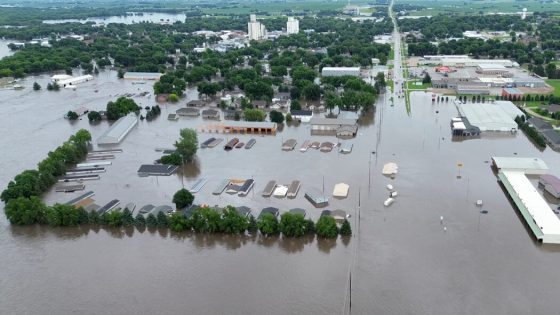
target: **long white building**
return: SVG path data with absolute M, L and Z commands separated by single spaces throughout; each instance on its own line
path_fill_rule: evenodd
M 358 67 L 323 67 L 322 70 L 322 76 L 328 77 L 329 76 L 359 76 L 360 74 L 360 68 Z
M 248 32 L 249 40 L 259 40 L 263 39 L 266 35 L 266 29 L 264 25 L 257 21 L 255 13 L 250 15 L 250 20 L 248 24 Z
M 288 17 L 287 26 L 286 28 L 287 32 L 288 35 L 292 34 L 296 34 L 299 33 L 299 20 L 298 20 L 293 17 Z

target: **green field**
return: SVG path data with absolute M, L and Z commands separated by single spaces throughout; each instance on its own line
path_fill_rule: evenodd
M 558 79 L 554 80 L 552 79 L 548 79 L 550 80 L 546 80 L 546 83 L 550 85 L 550 86 L 554 88 L 554 90 L 553 95 L 559 97 L 560 97 L 560 80 Z
M 425 9 L 417 11 L 410 11 L 409 14 L 415 16 L 446 14 L 454 13 L 461 14 L 479 14 L 483 11 L 483 14 L 503 12 L 508 13 L 521 12 L 522 8 L 527 8 L 528 12 L 533 12 L 537 11 L 542 12 L 560 11 L 560 3 L 556 2 L 546 3 L 542 3 L 538 0 L 528 0 L 524 1 L 504 0 L 480 1 L 469 1 L 468 5 L 462 0 L 429 0 L 425 1 L 419 0 L 396 0 L 396 4 L 410 4 L 424 7 Z
M 422 82 L 420 81 L 408 81 L 406 82 L 408 90 L 426 90 L 432 86 L 431 83 L 423 83 L 420 85 L 416 85 L 416 82 Z
M 248 14 L 254 12 L 266 12 L 270 14 L 274 14 L 291 13 L 309 11 L 332 10 L 341 10 L 346 4 L 346 2 L 328 1 L 330 2 L 316 0 L 316 1 L 311 0 L 303 1 L 292 1 L 268 3 L 247 3 L 243 2 L 230 5 L 225 5 L 218 8 L 201 8 L 202 13 L 217 15 L 242 14 Z
M 394 90 L 394 81 L 392 80 L 387 80 L 387 86 L 390 87 L 392 93 Z

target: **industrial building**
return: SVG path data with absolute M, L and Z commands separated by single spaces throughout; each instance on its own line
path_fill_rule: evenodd
M 156 72 L 126 72 L 124 75 L 124 79 L 139 80 L 159 80 L 162 75 L 162 73 Z
M 293 17 L 288 17 L 287 25 L 286 30 L 288 35 L 292 34 L 296 34 L 299 33 L 299 21 Z
M 201 128 L 201 131 L 229 133 L 235 133 L 242 134 L 246 133 L 261 134 L 266 134 L 275 135 L 277 128 L 277 124 L 273 122 L 260 122 L 238 121 L 229 121 L 228 120 L 215 124 L 211 124 Z
M 100 145 L 107 145 L 116 144 L 120 143 L 125 136 L 131 131 L 133 127 L 137 125 L 138 121 L 137 117 L 132 114 L 122 117 L 113 124 L 103 135 L 98 138 L 97 143 Z
M 496 131 L 517 132 L 518 126 L 514 119 L 518 116 L 524 116 L 524 113 L 520 110 L 512 103 L 508 101 L 497 101 L 489 103 L 470 103 L 464 104 L 457 101 L 455 104 L 461 117 L 466 117 L 472 126 L 478 127 L 482 131 Z
M 248 24 L 248 32 L 249 40 L 261 40 L 265 38 L 266 34 L 266 29 L 264 25 L 257 21 L 255 13 L 250 15 L 250 20 Z
M 312 117 L 310 120 L 311 130 L 311 134 L 345 136 L 345 137 L 352 136 L 356 136 L 358 127 L 356 119 L 332 118 L 328 118 Z
M 347 76 L 356 76 L 356 77 L 360 76 L 360 68 L 358 67 L 323 67 L 321 72 L 322 76 L 328 77 Z
M 545 162 L 539 158 L 510 157 L 492 157 L 492 163 L 495 168 L 499 171 L 506 172 L 522 172 L 523 174 L 536 175 L 543 175 L 548 173 L 549 169 Z
M 501 65 L 508 68 L 519 67 L 519 64 L 510 60 L 504 59 L 474 59 L 466 55 L 426 55 L 418 61 L 418 65 L 432 65 L 436 66 L 438 65 L 454 67 L 477 67 L 484 64 L 496 66 L 497 65 Z
M 68 78 L 55 80 L 55 81 L 59 86 L 64 87 L 70 86 L 89 81 L 94 79 L 95 78 L 91 75 L 82 75 L 84 76 L 72 77 L 71 76 Z M 52 78 L 56 77 L 58 76 L 52 76 L 54 77 Z

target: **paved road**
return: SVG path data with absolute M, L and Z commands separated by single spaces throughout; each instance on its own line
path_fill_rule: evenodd
M 395 13 L 393 9 L 394 0 L 392 0 L 389 6 L 389 13 L 394 25 L 393 35 L 392 33 L 394 44 L 394 61 L 393 78 L 395 85 L 392 95 L 394 99 L 395 105 L 405 105 L 404 93 L 399 93 L 402 89 L 401 85 L 404 80 L 402 60 L 401 43 L 401 38 L 398 27 L 396 18 Z M 401 98 L 398 97 L 400 94 Z

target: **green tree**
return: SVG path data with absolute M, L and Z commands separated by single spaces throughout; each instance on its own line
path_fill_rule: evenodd
M 89 217 L 87 212 L 83 207 L 79 207 L 76 209 L 78 216 L 78 221 L 77 223 L 81 225 L 84 224 L 88 224 L 89 222 Z
M 175 232 L 179 232 L 187 230 L 191 228 L 189 220 L 185 217 L 183 213 L 179 212 L 175 212 L 169 216 L 168 220 L 168 224 L 170 229 Z
M 344 220 L 344 221 L 341 226 L 340 231 L 339 230 L 340 235 L 345 236 L 351 236 L 352 234 L 352 232 L 350 224 L 348 221 L 349 220 Z
M 246 121 L 264 121 L 266 114 L 263 110 L 247 108 L 247 109 L 244 110 L 244 116 Z
M 37 91 L 41 90 L 41 86 L 36 82 L 34 82 L 33 86 L 33 90 L 36 91 Z
M 99 224 L 100 222 L 100 217 L 98 212 L 94 210 L 93 210 L 88 213 L 88 220 L 90 224 Z
M 122 225 L 125 226 L 130 226 L 134 224 L 134 218 L 131 211 L 127 208 L 125 208 L 122 212 Z
M 266 236 L 271 235 L 277 234 L 279 231 L 279 226 L 277 218 L 273 215 L 269 213 L 266 213 L 260 217 L 258 221 L 258 227 L 261 233 Z
M 167 219 L 167 215 L 163 212 L 159 212 L 156 218 L 157 218 L 157 226 L 160 227 L 167 227 L 168 225 Z
M 121 209 L 117 209 L 107 213 L 105 220 L 108 225 L 112 227 L 119 227 L 123 225 L 123 213 L 119 210 Z
M 284 122 L 284 116 L 281 112 L 274 110 L 273 110 L 269 113 L 270 117 L 270 120 L 275 123 L 280 124 Z
M 78 224 L 79 218 L 77 208 L 70 205 L 57 204 L 46 208 L 45 215 L 47 223 L 52 226 L 74 226 Z
M 286 116 L 286 122 L 291 122 L 293 119 L 291 113 L 287 113 Z
M 20 197 L 16 199 L 9 200 L 5 207 L 5 213 L 7 218 L 11 224 L 18 225 L 27 225 L 36 223 L 41 222 L 42 218 L 43 218 L 46 206 L 44 205 L 38 197 L 33 196 L 29 198 Z
M 235 234 L 241 234 L 245 232 L 249 225 L 247 218 L 239 214 L 236 209 L 231 206 L 227 206 L 224 210 L 222 215 L 222 219 L 221 221 L 222 225 L 221 230 L 226 233 Z
M 172 165 L 176 165 L 178 166 L 182 164 L 182 159 L 180 155 L 176 153 L 174 153 L 167 155 L 163 155 L 160 160 L 161 163 L 163 164 Z
M 173 103 L 175 103 L 179 101 L 179 99 L 177 95 L 173 93 L 172 93 L 170 94 L 169 95 L 168 100 Z
M 306 223 L 303 215 L 299 214 L 293 214 L 288 212 L 281 215 L 280 223 L 279 226 L 280 230 L 284 236 L 289 237 L 300 237 L 304 235 L 306 231 Z
M 53 85 L 50 83 L 47 84 L 47 89 L 48 91 L 52 91 L 53 89 Z
M 253 215 L 250 215 L 248 223 L 248 225 L 247 229 L 250 234 L 254 235 L 257 233 L 258 229 L 258 225 L 257 221 L 254 217 Z
M 301 105 L 298 100 L 292 100 L 290 103 L 290 110 L 301 110 Z
M 66 115 L 66 117 L 70 120 L 77 120 L 79 117 L 77 113 L 73 111 L 68 111 Z
M 97 111 L 90 111 L 88 114 L 88 120 L 91 122 L 95 122 L 103 120 L 101 114 Z
M 142 227 L 146 226 L 146 221 L 145 217 L 141 214 L 137 214 L 134 221 L 134 225 L 137 227 Z
M 315 228 L 315 224 L 313 220 L 309 219 L 307 219 L 306 222 L 306 233 L 309 234 L 314 234 L 316 230 Z
M 431 76 L 427 73 L 426 73 L 422 81 L 423 84 L 427 84 L 431 83 Z
M 196 131 L 193 129 L 186 128 L 180 130 L 180 139 L 175 142 L 176 152 L 178 154 L 186 161 L 191 161 L 196 154 L 198 146 L 198 143 Z
M 137 112 L 141 108 L 137 105 L 133 99 L 125 97 L 119 97 L 115 102 L 109 101 L 106 108 L 107 115 L 107 119 L 112 120 L 116 120 L 126 115 L 131 112 Z
M 183 188 L 179 190 L 174 194 L 172 202 L 175 203 L 177 209 L 180 209 L 191 206 L 194 200 L 194 196 L 188 190 Z
M 317 235 L 324 238 L 336 238 L 338 234 L 338 230 L 336 222 L 334 218 L 330 216 L 322 216 L 318 221 L 315 227 Z
M 146 221 L 146 225 L 149 227 L 156 227 L 158 225 L 158 221 L 155 216 L 151 213 L 147 215 Z
M 125 71 L 123 69 L 119 68 L 117 74 L 117 75 L 119 79 L 123 79 L 124 77 Z

